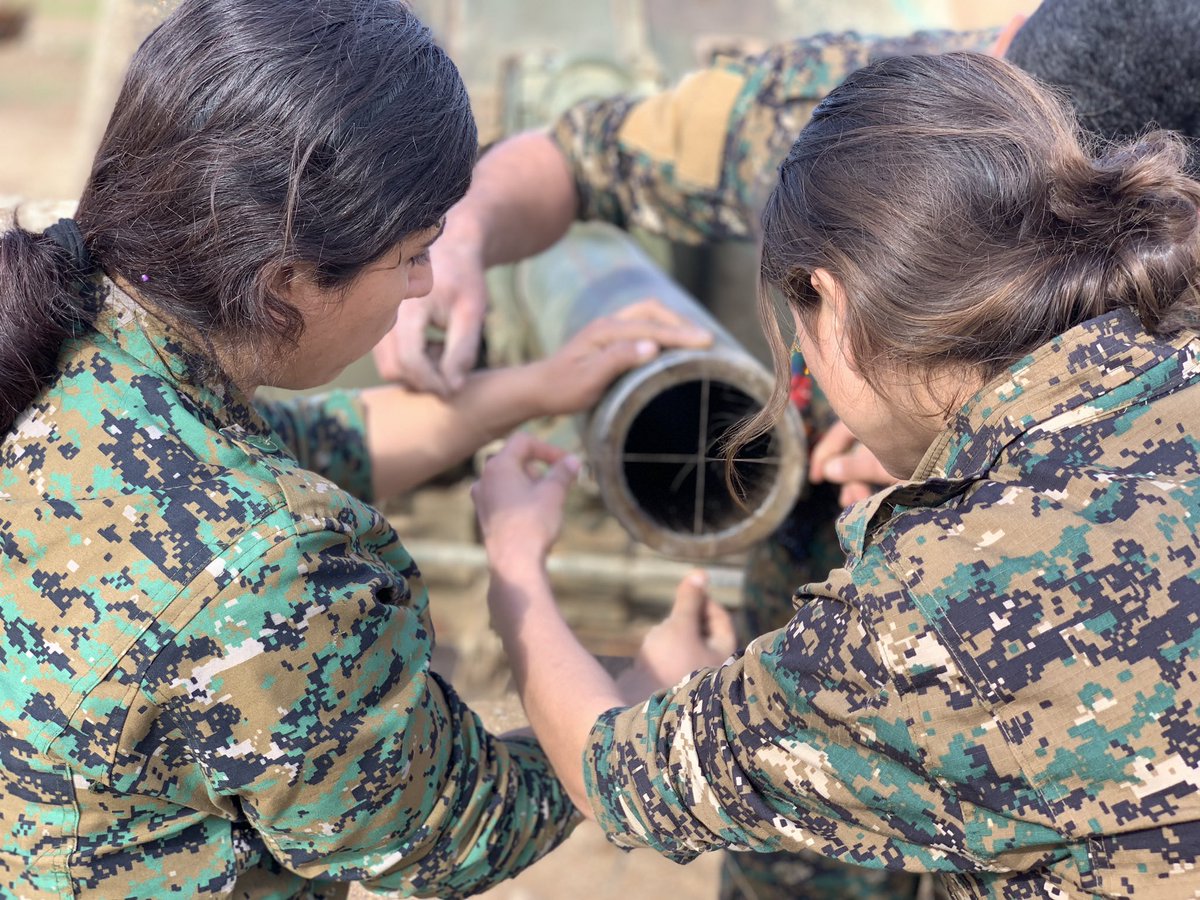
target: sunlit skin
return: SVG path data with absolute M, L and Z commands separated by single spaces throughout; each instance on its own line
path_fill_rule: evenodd
M 443 226 L 439 225 L 410 236 L 368 266 L 343 290 L 329 290 L 318 287 L 310 277 L 302 274 L 294 276 L 281 288 L 283 294 L 305 319 L 305 329 L 296 346 L 277 363 L 253 378 L 254 386 L 267 385 L 295 389 L 314 387 L 330 382 L 348 365 L 368 353 L 394 325 L 400 305 L 405 300 L 425 296 L 433 289 L 434 279 L 428 250 L 440 234 Z
M 819 268 L 812 274 L 812 284 L 822 298 L 819 310 L 807 329 L 793 309 L 798 343 L 806 364 L 839 418 L 862 443 L 875 454 L 885 469 L 896 478 L 907 479 L 911 476 L 930 445 L 946 423 L 942 407 L 915 385 L 904 389 L 903 398 L 883 398 L 862 378 L 842 338 L 841 325 L 845 299 L 842 287 L 828 271 Z

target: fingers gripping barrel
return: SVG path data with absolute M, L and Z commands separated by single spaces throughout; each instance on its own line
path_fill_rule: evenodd
M 624 233 L 607 225 L 577 225 L 566 239 L 546 253 L 519 265 L 516 284 L 546 352 L 552 352 L 591 321 L 651 297 L 714 333 L 714 344 L 706 350 L 671 350 L 619 379 L 580 424 L 585 451 L 605 503 L 633 536 L 669 556 L 699 560 L 735 553 L 766 537 L 785 519 L 802 487 L 807 457 L 800 419 L 792 407 L 773 431 L 740 450 L 735 465 L 740 497 L 730 492 L 725 474 L 724 441 L 733 426 L 765 405 L 772 388 L 772 375 L 735 341 L 703 307 L 674 282 Z

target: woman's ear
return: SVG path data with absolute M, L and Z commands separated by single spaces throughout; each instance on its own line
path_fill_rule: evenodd
M 823 268 L 815 268 L 812 273 L 810 278 L 812 286 L 821 297 L 823 302 L 834 304 L 840 312 L 844 304 L 844 296 L 842 287 L 833 274 Z
M 815 268 L 811 275 L 811 285 L 821 298 L 820 310 L 816 320 L 815 327 L 819 335 L 817 339 L 819 345 L 827 352 L 831 352 L 853 371 L 857 371 L 853 355 L 844 338 L 844 326 L 847 307 L 847 298 L 841 282 L 829 271 L 823 268 Z
M 280 263 L 264 274 L 272 293 L 286 302 L 303 315 L 320 312 L 328 308 L 333 299 L 332 293 L 318 288 L 314 278 L 301 267 L 288 263 Z
M 294 283 L 295 271 L 293 266 L 283 263 L 275 262 L 263 273 L 269 289 L 274 295 L 290 303 L 294 303 L 295 288 Z
M 821 319 L 834 327 L 834 333 L 840 338 L 848 304 L 845 291 L 840 281 L 830 272 L 823 268 L 816 268 L 811 275 L 811 285 L 821 298 Z

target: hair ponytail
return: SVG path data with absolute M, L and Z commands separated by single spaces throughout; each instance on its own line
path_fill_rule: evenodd
M 7 433 L 20 415 L 51 380 L 62 344 L 89 315 L 90 307 L 83 297 L 84 279 L 90 274 L 85 253 L 70 251 L 45 233 L 37 234 L 15 225 L 0 234 L 0 435 Z

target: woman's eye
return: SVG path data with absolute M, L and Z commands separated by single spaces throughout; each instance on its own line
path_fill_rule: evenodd
M 410 258 L 409 263 L 410 266 L 422 266 L 428 264 L 430 260 L 430 254 L 428 250 L 426 250 L 421 253 Z

